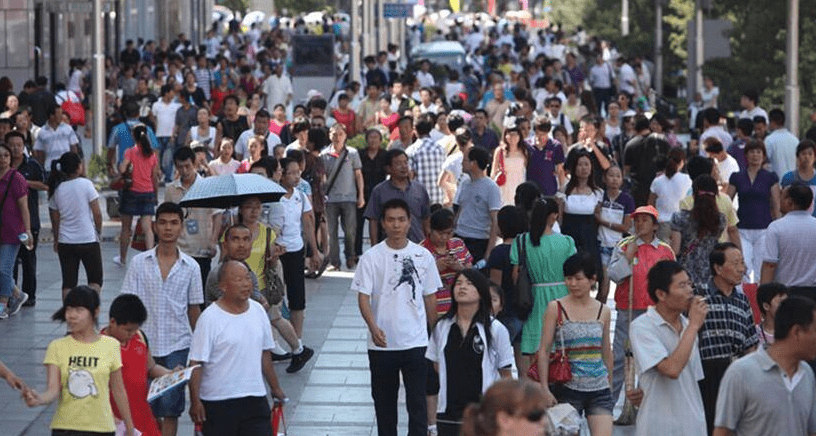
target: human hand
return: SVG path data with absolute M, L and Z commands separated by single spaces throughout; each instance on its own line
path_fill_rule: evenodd
M 268 311 L 270 307 L 270 306 L 266 298 L 262 295 L 260 295 L 259 298 L 258 302 L 261 304 L 265 311 Z
M 13 374 L 9 374 L 6 379 L 6 380 L 10 387 L 24 394 L 28 389 L 26 385 L 20 378 Z
M 56 253 L 58 253 L 58 241 L 55 239 L 53 243 L 53 251 Z
M 276 402 L 284 403 L 288 402 L 288 399 L 283 391 L 280 387 L 281 386 L 275 386 L 270 389 L 274 400 L 278 401 Z
M 697 329 L 699 329 L 703 324 L 709 310 L 709 307 L 704 297 L 700 296 L 693 296 L 689 310 L 689 325 Z
M 194 400 L 191 404 L 189 413 L 192 420 L 195 424 L 201 424 L 206 421 L 205 410 L 203 405 L 200 400 Z
M 637 388 L 635 389 L 626 391 L 626 398 L 630 401 L 633 406 L 639 407 L 644 397 L 644 393 L 642 389 Z
M 548 408 L 552 407 L 558 404 L 557 400 L 548 388 L 544 388 L 544 405 L 547 409 Z
M 366 202 L 365 201 L 364 197 L 360 196 L 358 196 L 357 204 L 357 208 L 360 209 L 361 209 L 364 207 Z
M 635 256 L 637 252 L 638 247 L 636 242 L 632 242 L 627 245 L 625 252 L 626 257 L 631 261 Z
M 374 343 L 377 347 L 385 348 L 387 345 L 385 332 L 375 325 L 374 327 L 369 329 Z
M 40 396 L 34 389 L 28 389 L 23 392 L 22 396 L 28 407 L 35 407 L 41 405 L 42 401 Z

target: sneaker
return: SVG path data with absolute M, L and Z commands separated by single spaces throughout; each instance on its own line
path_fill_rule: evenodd
M 287 367 L 286 372 L 289 373 L 293 373 L 297 372 L 303 368 L 308 361 L 312 358 L 314 354 L 314 350 L 308 347 L 304 346 L 303 351 L 299 354 L 293 355 L 290 365 Z
M 7 319 L 9 316 L 9 312 L 7 306 L 4 304 L 0 304 L 0 319 Z
M 24 307 L 34 307 L 36 303 L 36 301 L 34 298 L 30 298 L 30 297 L 21 305 Z
M 122 261 L 121 257 L 117 255 L 113 259 L 113 263 L 117 266 L 121 268 L 125 268 L 126 264 Z
M 12 297 L 9 301 L 9 307 L 8 309 L 9 315 L 16 315 L 22 308 L 24 303 L 28 300 L 29 296 L 25 293 L 21 293 L 22 297 Z
M 275 353 L 273 350 L 272 355 L 272 360 L 275 361 L 282 361 L 286 360 L 291 359 L 293 355 L 289 352 L 283 354 Z
M 427 436 L 438 436 L 438 431 L 436 426 L 432 427 L 429 426 Z

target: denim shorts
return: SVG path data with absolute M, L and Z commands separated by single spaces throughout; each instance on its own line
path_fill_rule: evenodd
M 172 389 L 160 397 L 150 403 L 153 413 L 156 418 L 172 417 L 179 417 L 184 413 L 185 407 L 185 385 L 183 384 Z M 175 351 L 165 356 L 159 357 L 153 356 L 156 364 L 161 365 L 170 370 L 172 370 L 178 366 L 186 366 L 188 357 L 189 349 L 184 349 Z
M 614 247 L 608 247 L 600 246 L 599 248 L 599 252 L 601 260 L 601 262 L 604 267 L 608 267 L 612 254 L 614 250 Z
M 122 190 L 120 196 L 120 201 L 119 210 L 120 214 L 132 216 L 153 216 L 155 209 L 155 201 L 156 195 L 154 192 L 144 193 L 133 192 L 128 190 Z
M 559 403 L 567 403 L 571 405 L 578 411 L 579 415 L 593 416 L 598 415 L 612 415 L 614 404 L 609 387 L 596 391 L 577 391 L 559 384 L 557 385 L 550 385 L 550 390 Z

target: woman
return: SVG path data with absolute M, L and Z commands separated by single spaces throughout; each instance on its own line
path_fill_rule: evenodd
M 537 359 L 541 386 L 545 393 L 545 406 L 551 407 L 559 403 L 569 403 L 582 415 L 586 415 L 591 436 L 612 436 L 612 411 L 615 403 L 611 395 L 612 354 L 610 338 L 611 310 L 604 303 L 598 301 L 589 294 L 597 281 L 597 271 L 594 259 L 587 253 L 577 253 L 563 263 L 563 271 L 569 291 L 568 295 L 549 303 Z M 567 355 L 572 377 L 564 384 L 548 384 L 549 360 L 550 350 L 559 349 Z
M 1 214 L 0 219 L 0 319 L 5 319 L 11 314 L 17 313 L 29 296 L 19 290 L 14 294 L 15 288 L 13 274 L 18 253 L 24 238 L 26 247 L 21 249 L 28 249 L 33 246 L 28 205 L 28 186 L 25 178 L 15 169 L 11 168 L 12 153 L 10 147 L 4 143 L 0 143 L 0 210 Z
M 479 401 L 483 393 L 497 380 L 511 377 L 513 354 L 508 331 L 491 313 L 492 302 L 489 280 L 477 270 L 463 269 L 455 276 L 454 293 L 450 308 L 439 320 L 433 330 L 426 352 L 426 358 L 432 362 L 439 379 L 439 399 L 436 409 L 436 420 L 439 436 L 459 436 L 464 410 L 468 404 Z M 472 352 L 481 346 L 482 352 Z
M 262 210 L 261 200 L 257 197 L 250 197 L 243 200 L 238 210 L 238 222 L 243 224 L 250 229 L 252 238 L 252 247 L 250 256 L 245 260 L 250 269 L 256 276 L 258 280 L 259 289 L 265 289 L 265 267 L 267 261 L 273 264 L 277 262 L 278 258 L 283 252 L 282 247 L 275 244 L 277 237 L 274 230 L 260 221 Z
M 399 113 L 392 111 L 391 105 L 389 97 L 384 95 L 380 97 L 378 101 L 379 105 L 379 110 L 374 113 L 375 120 L 374 124 L 380 124 L 386 127 L 389 134 L 397 128 L 399 119 Z
M 266 149 L 266 142 L 262 136 L 253 136 L 249 138 L 248 143 L 249 156 L 241 162 L 236 172 L 240 174 L 249 172 L 252 164 L 260 160 L 265 155 L 268 153 Z
M 716 203 L 716 198 L 718 190 L 717 182 L 709 175 L 700 175 L 693 181 L 693 192 L 694 204 L 692 210 L 682 210 L 674 214 L 671 221 L 672 231 L 670 242 L 672 250 L 676 253 L 678 262 L 685 268 L 689 275 L 695 288 L 707 285 L 711 278 L 711 273 L 709 263 L 709 255 L 726 227 L 726 217 L 719 210 Z
M 577 122 L 589 114 L 587 107 L 583 105 L 573 87 L 569 85 L 565 87 L 564 91 L 567 97 L 567 101 L 564 103 L 562 112 L 566 115 L 573 124 Z
M 765 246 L 765 230 L 772 221 L 780 217 L 780 196 L 781 190 L 778 176 L 773 172 L 767 170 L 762 167 L 767 157 L 765 147 L 762 141 L 753 139 L 747 142 L 744 149 L 747 165 L 745 170 L 731 174 L 729 181 L 728 192 L 732 199 L 739 193 L 739 207 L 737 213 L 739 220 L 737 227 L 739 232 L 745 263 L 747 267 L 746 274 L 753 283 L 759 282 Z
M 245 101 L 245 106 L 239 107 L 238 114 L 242 116 L 246 116 L 248 121 L 248 126 L 253 126 L 254 121 L 256 113 L 262 108 L 262 102 L 260 94 L 252 92 L 254 93 L 249 93 Z
M 718 108 L 718 98 L 720 91 L 718 87 L 714 85 L 714 80 L 710 77 L 704 77 L 704 85 L 701 93 L 703 105 L 704 108 Z
M 98 200 L 99 196 L 92 182 L 84 177 L 85 171 L 84 163 L 76 153 L 68 152 L 52 163 L 48 194 L 50 216 L 54 237 L 54 251 L 58 254 L 62 275 L 62 296 L 65 297 L 69 290 L 77 286 L 79 265 L 81 261 L 85 270 L 89 286 L 100 292 L 103 281 L 102 258 L 99 237 L 102 227 L 102 216 Z
M 51 422 L 52 436 L 75 435 L 113 435 L 116 429 L 111 403 L 112 398 L 121 414 L 127 436 L 134 436 L 134 428 L 122 375 L 122 365 L 119 342 L 112 337 L 101 335 L 96 329 L 100 308 L 100 300 L 97 291 L 85 285 L 73 289 L 65 295 L 62 308 L 53 314 L 52 319 L 66 322 L 69 334 L 51 342 L 46 351 L 44 362 L 47 374 L 47 389 L 41 393 L 31 389 L 23 394 L 28 407 L 47 405 L 58 399 L 58 406 Z
M 197 125 L 191 127 L 187 134 L 186 145 L 189 146 L 194 141 L 198 143 L 198 145 L 206 148 L 210 156 L 215 156 L 215 145 L 214 141 L 216 134 L 216 127 L 210 125 L 210 112 L 205 108 L 199 108 L 196 113 Z
M 499 185 L 503 205 L 513 204 L 516 188 L 526 180 L 526 170 L 528 162 L 528 149 L 525 143 L 522 142 L 521 134 L 517 124 L 513 123 L 510 127 L 506 128 L 500 146 L 496 148 L 493 154 L 493 162 L 491 168 L 491 178 L 498 183 L 503 179 L 504 183 Z
M 462 429 L 462 436 L 540 436 L 546 432 L 546 409 L 542 392 L 539 386 L 528 380 L 504 380 L 496 381 L 485 393 L 480 402 L 471 404 L 464 410 Z
M 215 85 L 211 91 L 211 111 L 212 115 L 216 116 L 220 116 L 223 106 L 224 98 L 233 92 L 228 88 L 227 84 L 222 81 L 214 81 Z
M 233 158 L 234 146 L 232 139 L 228 138 L 224 138 L 221 143 L 220 148 L 220 155 L 208 163 L 215 175 L 231 174 L 236 173 L 241 163 Z
M 659 228 L 656 236 L 663 241 L 669 241 L 671 234 L 671 216 L 680 210 L 679 204 L 693 184 L 688 174 L 680 172 L 685 164 L 685 152 L 679 148 L 674 148 L 669 151 L 664 173 L 655 178 L 651 183 L 648 204 L 655 207 L 659 214 Z
M 6 110 L 0 114 L 0 118 L 11 118 L 18 112 L 19 108 L 19 101 L 16 95 L 11 94 L 6 98 L 6 102 L 5 106 Z
M 607 117 L 604 124 L 604 135 L 609 142 L 611 143 L 615 136 L 619 135 L 621 132 L 621 121 L 619 117 L 620 107 L 617 102 L 610 102 L 607 108 Z
M 530 356 L 538 350 L 546 308 L 550 301 L 562 297 L 567 294 L 562 268 L 563 262 L 577 251 L 572 237 L 553 232 L 553 226 L 558 219 L 559 209 L 557 201 L 551 198 L 546 198 L 534 204 L 530 226 L 530 232 L 517 236 L 511 247 L 510 262 L 514 265 L 513 272 L 514 282 L 518 283 L 519 264 L 524 260 L 533 286 L 533 307 L 523 326 L 521 344 L 521 352 Z M 521 260 L 519 244 L 524 244 L 525 258 Z M 518 369 L 520 374 L 526 374 L 526 367 Z M 528 360 L 524 366 L 530 365 Z
M 578 250 L 588 252 L 596 260 L 599 281 L 603 279 L 602 274 L 598 236 L 598 228 L 595 213 L 596 206 L 603 202 L 603 191 L 597 187 L 593 173 L 593 169 L 589 153 L 585 151 L 578 151 L 574 162 L 574 166 L 571 170 L 572 175 L 563 192 L 558 194 L 563 215 L 560 225 L 562 233 L 572 237 Z
M 157 203 L 157 196 L 160 177 L 160 172 L 157 155 L 152 147 L 145 125 L 137 125 L 133 130 L 134 146 L 125 151 L 124 159 L 119 166 L 120 173 L 130 172 L 132 182 L 131 186 L 121 191 L 121 201 L 119 209 L 122 227 L 120 238 L 120 249 L 119 256 L 114 257 L 113 262 L 120 267 L 124 267 L 127 261 L 127 253 L 130 242 L 133 217 L 139 217 L 139 223 L 145 234 L 145 245 L 148 250 L 153 247 L 154 239 L 152 227 L 152 218 L 154 214 L 154 208 Z
M 286 116 L 286 110 L 283 104 L 278 103 L 274 106 L 273 111 L 273 116 L 270 120 L 269 128 L 270 132 L 280 136 L 282 130 L 288 123 Z
M 353 138 L 357 133 L 357 126 L 356 115 L 349 105 L 351 101 L 349 95 L 344 92 L 339 94 L 338 101 L 338 107 L 332 110 L 331 114 L 335 121 L 345 126 L 349 138 Z
M 193 100 L 194 105 L 198 107 L 206 107 L 209 113 L 209 104 L 203 91 L 197 84 L 195 74 L 191 71 L 187 71 L 184 76 L 184 89 Z

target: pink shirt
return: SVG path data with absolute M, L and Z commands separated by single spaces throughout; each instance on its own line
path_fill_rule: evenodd
M 149 157 L 145 157 L 137 146 L 133 146 L 125 151 L 125 159 L 131 162 L 133 167 L 132 177 L 133 181 L 131 188 L 131 192 L 142 193 L 151 193 L 155 191 L 152 181 L 152 176 L 153 168 L 158 165 L 157 153 L 154 151 Z

